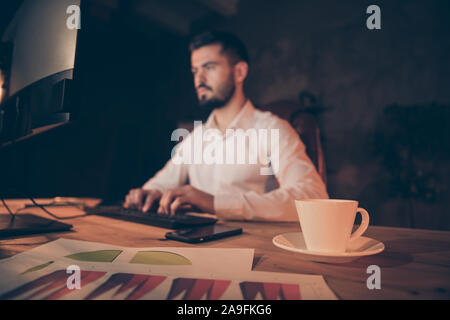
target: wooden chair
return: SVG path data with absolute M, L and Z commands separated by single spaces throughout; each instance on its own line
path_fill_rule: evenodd
M 288 101 L 276 101 L 266 106 L 258 107 L 260 110 L 269 111 L 283 119 L 287 120 L 295 130 L 296 130 L 306 147 L 306 152 L 314 164 L 319 174 L 326 185 L 327 180 L 325 160 L 324 158 L 323 151 L 320 139 L 320 131 L 315 117 L 309 113 L 305 112 L 299 104 Z

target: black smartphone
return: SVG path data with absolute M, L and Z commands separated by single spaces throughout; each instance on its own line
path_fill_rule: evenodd
M 195 228 L 185 229 L 181 229 L 171 232 L 166 233 L 166 238 L 168 239 L 190 243 L 199 243 L 218 239 L 235 235 L 242 234 L 242 228 L 233 227 L 222 225 L 209 225 Z

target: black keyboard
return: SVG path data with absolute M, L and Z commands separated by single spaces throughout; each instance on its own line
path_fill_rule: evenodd
M 144 213 L 141 211 L 134 209 L 123 208 L 122 206 L 98 206 L 96 207 L 85 207 L 84 210 L 89 214 L 94 215 L 105 216 L 121 220 L 123 220 L 170 229 L 190 228 L 199 226 L 210 225 L 216 223 L 217 219 L 205 217 L 201 217 L 187 214 L 176 214 L 173 216 L 165 215 L 154 212 L 150 212 Z

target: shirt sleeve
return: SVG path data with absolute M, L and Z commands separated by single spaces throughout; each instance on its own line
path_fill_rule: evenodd
M 260 194 L 254 191 L 244 192 L 240 192 L 231 186 L 222 192 L 215 195 L 214 202 L 214 206 L 217 216 L 223 219 L 227 219 L 277 221 L 298 221 L 298 217 L 294 200 L 320 198 L 328 198 L 328 194 L 325 185 L 312 162 L 306 153 L 306 149 L 298 134 L 290 125 L 287 121 L 277 118 L 269 129 L 279 129 L 279 136 L 278 143 L 279 147 L 278 160 L 278 169 L 274 171 L 280 187 L 267 193 Z M 278 155 L 271 154 L 271 164 L 278 159 L 273 158 Z
M 176 146 L 171 158 L 161 170 L 160 170 L 150 179 L 142 186 L 142 189 L 149 190 L 158 190 L 161 192 L 182 186 L 186 184 L 188 180 L 188 165 L 183 159 L 183 155 L 182 150 L 190 138 L 190 134 L 188 137 Z

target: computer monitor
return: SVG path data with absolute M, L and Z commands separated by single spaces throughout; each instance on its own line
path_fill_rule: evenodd
M 68 8 L 81 7 L 81 0 L 24 0 L 18 9 L 1 38 L 2 44 L 2 70 L 5 92 L 0 103 L 0 157 L 4 150 L 59 126 L 69 123 L 76 110 L 77 105 L 73 99 L 74 79 L 79 33 L 79 29 L 70 27 L 68 21 L 74 13 Z M 70 225 L 61 223 L 27 214 L 18 214 L 9 218 L 3 214 L 0 218 L 0 237 L 66 230 L 70 229 Z M 0 199 L 11 180 L 0 176 Z M 15 163 L 14 153 L 10 153 L 11 164 Z
M 74 106 L 70 99 L 71 80 L 73 80 L 77 48 L 78 28 L 68 28 L 67 20 L 72 18 L 68 8 L 72 6 L 80 6 L 80 0 L 24 0 L 18 9 L 1 38 L 3 51 L 3 56 L 9 56 L 8 64 L 2 66 L 5 85 L 3 96 L 0 106 L 0 143 L 4 143 L 33 133 L 40 128 L 53 126 L 70 121 Z

